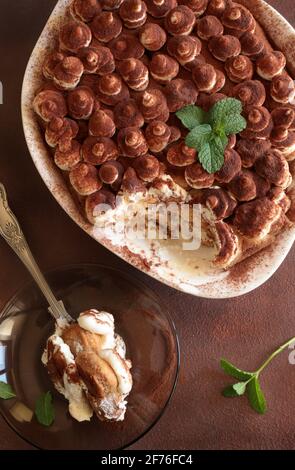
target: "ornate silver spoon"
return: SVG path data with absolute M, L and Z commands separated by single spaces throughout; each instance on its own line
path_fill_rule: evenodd
M 0 182 L 0 234 L 14 251 L 26 267 L 47 300 L 50 307 L 49 308 L 50 313 L 52 314 L 56 321 L 64 320 L 68 322 L 72 322 L 74 321 L 66 310 L 62 301 L 57 300 L 36 262 L 29 247 L 18 221 L 8 204 L 6 191 L 4 185 Z

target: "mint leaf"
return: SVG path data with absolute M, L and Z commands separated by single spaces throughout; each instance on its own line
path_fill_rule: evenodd
M 221 126 L 221 125 L 225 126 L 228 118 L 232 115 L 240 115 L 242 111 L 242 102 L 234 98 L 226 98 L 217 102 L 210 111 L 209 119 L 211 124 L 214 129 Z
M 35 412 L 37 419 L 39 423 L 45 426 L 49 426 L 53 423 L 55 418 L 55 414 L 53 405 L 52 400 L 52 396 L 50 391 L 47 392 L 39 397 L 36 403 Z
M 245 393 L 247 384 L 246 382 L 240 382 L 238 383 L 237 383 L 232 386 L 235 391 L 236 391 L 237 395 L 241 396 L 242 395 Z
M 237 397 L 239 396 L 237 392 L 233 387 L 233 385 L 227 387 L 222 391 L 222 395 L 227 398 L 232 398 Z
M 255 377 L 248 383 L 247 388 L 247 392 L 250 404 L 254 410 L 263 415 L 266 411 L 266 401 L 263 393 L 260 387 L 259 381 L 258 381 L 257 377 Z
M 2 381 L 0 381 L 0 398 L 5 400 L 10 399 L 16 397 L 16 395 L 10 385 Z
M 222 132 L 219 137 L 220 137 L 220 138 L 222 142 L 222 144 L 224 148 L 224 151 L 228 144 L 228 138 L 225 133 L 226 132 Z
M 208 124 L 204 124 L 196 127 L 192 130 L 189 133 L 186 137 L 185 142 L 188 147 L 197 148 L 195 149 L 201 150 L 202 146 L 209 141 L 212 136 L 212 129 L 210 125 Z
M 203 109 L 194 105 L 188 105 L 176 112 L 176 116 L 180 119 L 183 125 L 187 128 L 191 130 L 195 127 L 200 125 L 204 123 L 206 119 L 206 112 L 202 110 Z
M 225 123 L 224 124 L 224 130 L 226 135 L 235 134 L 242 132 L 247 126 L 247 122 L 244 117 L 239 114 L 235 114 L 228 116 Z
M 210 141 L 204 144 L 198 154 L 198 158 L 203 168 L 209 173 L 214 173 L 219 170 L 222 166 L 224 162 L 224 149 L 221 138 L 217 137 L 213 137 Z
M 253 374 L 249 372 L 244 371 L 236 367 L 231 363 L 225 359 L 221 359 L 220 364 L 223 370 L 229 375 L 239 380 L 247 380 L 252 377 L 253 377 Z

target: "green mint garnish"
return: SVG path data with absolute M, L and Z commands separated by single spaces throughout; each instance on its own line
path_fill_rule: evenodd
M 193 128 L 186 137 L 186 145 L 190 147 L 195 148 L 199 151 L 201 150 L 203 146 L 211 140 L 212 136 L 212 129 L 210 125 L 208 124 L 202 124 L 204 125 L 199 125 Z
M 195 148 L 198 152 L 198 158 L 203 168 L 209 173 L 215 173 L 224 165 L 224 152 L 228 142 L 228 136 L 239 133 L 247 127 L 247 123 L 245 119 L 241 114 L 242 110 L 242 102 L 234 98 L 225 98 L 216 103 L 207 114 L 200 107 L 193 105 L 186 106 L 175 113 L 185 127 L 190 130 L 186 137 L 185 142 L 188 147 Z
M 38 399 L 36 403 L 35 412 L 35 414 L 39 423 L 45 426 L 50 426 L 54 421 L 55 417 L 54 406 L 53 408 L 52 397 L 51 392 L 48 391 L 48 392 L 41 395 Z
M 16 395 L 10 385 L 2 381 L 0 381 L 0 398 L 5 400 L 10 399 L 16 397 Z
M 176 112 L 177 117 L 181 120 L 182 124 L 187 128 L 191 130 L 195 127 L 202 124 L 206 121 L 207 117 L 207 113 L 200 108 L 194 105 L 188 105 Z
M 261 366 L 254 372 L 245 371 L 238 368 L 231 363 L 224 359 L 221 359 L 220 364 L 222 369 L 229 375 L 240 381 L 225 388 L 222 393 L 224 397 L 231 398 L 241 396 L 246 393 L 250 404 L 255 411 L 261 414 L 265 413 L 267 408 L 265 396 L 260 387 L 259 378 L 260 374 L 268 365 L 272 360 L 295 341 L 295 337 L 293 337 L 273 352 Z
M 209 173 L 214 173 L 219 170 L 222 166 L 224 162 L 224 146 L 220 137 L 216 136 L 213 139 L 211 135 L 211 139 L 207 144 L 203 145 L 198 154 L 198 158 L 203 168 Z

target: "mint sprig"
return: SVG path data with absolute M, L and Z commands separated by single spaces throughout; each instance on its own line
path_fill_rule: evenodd
M 36 417 L 39 423 L 43 425 L 48 427 L 53 423 L 55 418 L 55 414 L 53 405 L 52 400 L 52 395 L 50 391 L 48 391 L 40 396 L 36 401 L 35 412 Z
M 222 168 L 224 161 L 224 152 L 228 142 L 228 136 L 239 133 L 247 127 L 247 123 L 245 119 L 241 114 L 242 110 L 242 102 L 234 98 L 225 98 L 214 104 L 210 111 L 207 113 L 199 107 L 194 105 L 186 106 L 175 113 L 185 127 L 190 130 L 185 139 L 185 142 L 188 147 L 195 148 L 198 152 L 198 159 L 204 169 L 209 173 L 214 173 Z
M 13 390 L 10 384 L 0 381 L 0 398 L 6 400 L 16 397 L 16 395 Z
M 272 360 L 295 341 L 295 337 L 293 337 L 273 352 L 261 366 L 255 371 L 251 372 L 240 369 L 225 359 L 221 359 L 220 364 L 221 368 L 229 375 L 240 381 L 225 388 L 222 393 L 224 397 L 230 398 L 242 396 L 246 393 L 250 404 L 253 409 L 260 414 L 264 414 L 266 412 L 267 406 L 265 397 L 260 385 L 259 378 L 261 373 L 268 365 Z
M 197 126 L 198 126 L 206 122 L 207 118 L 207 113 L 201 108 L 197 106 L 193 105 L 188 105 L 176 112 L 177 117 L 181 120 L 182 124 L 187 128 L 191 130 Z

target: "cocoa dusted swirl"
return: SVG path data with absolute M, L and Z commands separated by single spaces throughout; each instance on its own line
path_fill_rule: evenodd
M 239 39 L 233 36 L 229 35 L 224 35 L 211 38 L 209 42 L 209 49 L 213 56 L 218 60 L 224 62 L 228 59 L 238 56 L 241 52 L 241 45 Z
M 153 88 L 155 89 L 149 89 L 142 93 L 138 100 L 139 108 L 144 118 L 145 122 L 149 122 L 156 119 L 161 120 L 165 122 L 169 119 L 169 111 L 166 99 L 164 94 L 160 90 Z
M 166 16 L 169 12 L 169 11 L 177 6 L 177 0 L 145 0 L 145 5 L 146 3 L 148 13 L 153 17 L 156 18 L 162 18 Z
M 90 26 L 93 34 L 96 39 L 101 42 L 106 43 L 119 36 L 122 30 L 122 22 L 117 14 L 110 11 L 103 11 L 95 17 Z
M 80 120 L 81 119 L 85 119 L 85 120 L 89 119 L 93 111 L 95 102 L 95 98 L 93 93 L 91 89 L 83 86 L 80 86 L 68 92 L 67 99 L 68 111 L 70 116 L 74 119 Z
M 168 53 L 178 61 L 181 65 L 185 66 L 185 65 L 193 62 L 199 56 L 201 51 L 202 45 L 201 41 L 197 38 L 193 36 L 175 36 L 168 39 L 167 48 Z
M 279 51 L 271 51 L 273 52 L 268 52 L 264 54 L 257 60 L 256 65 L 256 69 L 259 76 L 266 80 L 271 80 L 278 75 L 282 73 L 286 65 L 286 59 L 283 53 Z
M 72 21 L 64 25 L 61 29 L 59 38 L 60 48 L 65 51 L 73 53 L 77 53 L 81 48 L 89 46 L 92 38 L 92 34 L 90 29 L 85 23 L 76 21 Z
M 121 190 L 126 193 L 145 192 L 146 188 L 144 182 L 138 177 L 136 172 L 134 168 L 130 167 L 128 167 L 123 176 L 121 187 Z
M 91 136 L 102 137 L 112 137 L 116 131 L 116 127 L 114 122 L 111 116 L 105 111 L 101 109 L 97 109 L 92 115 L 89 122 L 89 133 Z
M 241 171 L 242 165 L 240 156 L 235 150 L 231 149 L 226 149 L 224 155 L 224 163 L 222 167 L 219 171 L 214 174 L 215 180 L 219 183 L 228 183 Z
M 243 170 L 236 175 L 229 183 L 227 186 L 228 189 L 235 198 L 239 201 L 244 202 L 252 200 L 257 197 L 261 197 L 266 196 L 270 188 L 270 183 L 265 180 L 253 172 L 244 168 Z
M 148 69 L 140 59 L 130 58 L 119 62 L 117 68 L 122 78 L 129 87 L 131 89 L 135 91 L 142 91 L 146 89 L 149 83 L 149 73 Z
M 243 55 L 239 55 L 239 56 L 228 59 L 225 64 L 225 69 L 230 80 L 235 83 L 238 83 L 252 79 L 254 72 L 254 68 L 252 62 L 248 57 Z
M 281 127 L 277 127 L 273 129 L 271 136 L 271 142 L 274 148 L 278 149 L 283 155 L 287 161 L 292 161 L 295 157 L 295 132 L 285 128 Z
M 294 100 L 295 96 L 295 87 L 294 80 L 290 76 L 286 74 L 275 76 L 272 80 L 270 91 L 271 96 L 274 101 L 282 104 L 286 104 L 290 103 Z
M 140 30 L 139 35 L 139 40 L 143 47 L 149 51 L 157 51 L 163 47 L 166 42 L 167 36 L 165 31 L 159 24 L 149 22 L 144 24 Z
M 149 69 L 152 76 L 155 80 L 161 83 L 168 82 L 177 76 L 179 71 L 179 65 L 177 61 L 171 57 L 165 54 L 155 54 L 152 59 L 149 65 Z
M 265 107 L 261 106 L 249 106 L 244 109 L 243 114 L 247 122 L 247 126 L 245 130 L 240 133 L 241 137 L 248 139 L 269 139 L 273 126 L 273 124 L 270 112 Z
M 113 210 L 116 206 L 116 198 L 114 194 L 108 189 L 103 188 L 86 197 L 85 202 L 85 212 L 88 220 L 94 225 L 96 221 L 96 218 L 104 214 L 108 210 Z
M 194 163 L 196 160 L 197 153 L 196 150 L 185 145 L 184 141 L 173 144 L 169 148 L 166 157 L 168 162 L 172 165 L 178 167 L 185 167 Z
M 62 150 L 58 147 L 55 151 L 54 158 L 55 163 L 61 170 L 65 171 L 69 171 L 73 169 L 82 159 L 81 152 L 81 147 L 80 143 L 75 140 L 70 140 L 69 145 Z
M 256 173 L 264 178 L 271 183 L 282 188 L 282 189 L 286 189 L 291 183 L 292 177 L 290 173 L 288 164 L 281 152 L 275 149 L 271 149 L 256 161 L 254 166 Z
M 67 113 L 67 108 L 66 101 L 62 93 L 58 91 L 50 90 L 44 90 L 37 94 L 33 102 L 33 106 L 34 110 L 38 116 L 40 116 L 43 121 L 47 122 L 51 121 L 55 117 L 65 117 Z
M 279 127 L 290 130 L 295 130 L 295 109 L 290 106 L 281 106 L 274 109 L 271 114 L 275 128 Z
M 253 60 L 257 59 L 258 58 L 263 54 L 264 50 L 265 47 L 263 42 L 259 37 L 259 36 L 251 32 L 246 32 L 240 39 L 240 41 L 242 49 L 242 54 L 248 56 Z
M 176 7 L 169 11 L 169 12 L 165 18 L 165 28 L 172 36 L 176 36 L 189 35 L 194 27 L 196 21 L 195 16 L 191 9 L 184 5 L 181 5 Z
M 76 57 L 72 56 L 69 56 L 64 58 L 61 62 L 58 63 L 54 69 L 53 74 L 53 80 L 57 87 L 63 90 L 70 90 L 75 88 L 79 83 L 84 71 L 84 67 L 82 62 Z
M 271 230 L 272 224 L 277 222 L 282 212 L 279 206 L 268 198 L 264 197 L 265 198 L 259 198 L 253 201 L 247 202 L 237 207 L 233 223 L 235 228 L 243 235 L 250 238 L 259 238 L 264 235 L 266 237 Z
M 95 16 L 101 12 L 101 6 L 99 1 L 97 0 L 73 0 L 72 4 L 70 6 L 70 12 L 74 19 L 76 19 L 87 23 L 91 21 Z
M 168 108 L 171 114 L 187 105 L 194 104 L 197 100 L 198 96 L 198 92 L 196 87 L 191 80 L 185 80 L 178 78 L 170 81 L 163 90 L 166 97 Z
M 187 166 L 186 166 L 184 175 L 187 183 L 190 187 L 196 189 L 208 188 L 213 185 L 214 179 L 214 175 L 209 173 L 203 168 L 199 162 L 195 162 Z
M 228 34 L 233 35 L 239 38 L 244 34 L 248 32 L 254 32 L 256 25 L 255 19 L 248 9 L 241 5 L 234 2 L 227 6 L 222 15 L 221 20 Z
M 145 130 L 145 138 L 150 151 L 157 153 L 162 151 L 168 144 L 170 140 L 171 136 L 171 128 L 164 122 L 155 120 L 148 124 Z
M 249 168 L 253 166 L 257 159 L 263 156 L 271 147 L 271 143 L 269 140 L 265 140 L 259 139 L 261 140 L 247 139 L 240 139 L 237 143 L 236 150 L 239 154 L 241 158 L 243 168 Z
M 129 91 L 127 87 L 123 82 L 119 75 L 113 73 L 99 77 L 97 83 L 95 87 L 95 91 L 98 98 L 101 102 L 107 105 L 113 106 L 119 102 L 125 99 L 129 99 Z
M 256 80 L 249 80 L 235 86 L 232 91 L 232 96 L 238 99 L 242 102 L 244 106 L 263 106 L 266 99 L 266 91 L 264 85 L 260 81 Z
M 70 140 L 73 139 L 77 136 L 79 127 L 76 121 L 66 118 L 57 117 L 53 117 L 51 121 L 47 124 L 45 134 L 45 139 L 47 143 L 50 147 L 55 147 L 58 145 L 62 146 L 63 144 L 67 146 Z
M 148 146 L 146 141 L 144 135 L 140 129 L 132 127 L 128 127 L 130 128 L 125 128 L 120 130 L 117 136 L 117 140 L 121 155 L 132 158 L 135 158 L 144 155 L 148 152 Z
M 197 21 L 196 30 L 197 33 L 200 38 L 205 41 L 209 41 L 212 38 L 216 36 L 222 36 L 224 32 L 224 28 L 220 20 L 215 16 L 207 15 Z
M 89 47 L 80 49 L 77 55 L 83 64 L 85 73 L 90 73 L 94 74 L 103 75 L 111 73 L 115 70 L 115 62 L 112 53 L 108 47 L 105 47 L 93 41 Z
M 154 156 L 150 154 L 146 154 L 146 155 L 141 156 L 135 160 L 133 165 L 136 172 L 140 179 L 141 179 L 145 182 L 149 183 L 159 176 L 160 170 L 160 163 L 158 159 Z
M 117 38 L 113 39 L 108 45 L 113 55 L 116 60 L 124 60 L 129 58 L 140 59 L 144 54 L 144 47 L 135 36 L 125 32 L 120 34 Z
M 61 62 L 63 61 L 66 56 L 63 52 L 56 51 L 52 51 L 46 58 L 43 64 L 42 70 L 43 74 L 44 77 L 50 80 L 53 80 L 55 67 Z
M 205 12 L 208 5 L 208 0 L 178 0 L 178 3 L 186 6 L 190 8 L 194 13 L 196 17 L 198 17 L 202 15 Z
M 209 0 L 207 9 L 206 11 L 207 15 L 215 15 L 213 16 L 221 17 L 225 11 L 228 6 L 230 5 L 231 1 L 232 0 Z
M 69 176 L 71 184 L 78 194 L 85 196 L 89 195 L 97 191 L 102 188 L 102 183 L 99 178 L 97 168 L 93 165 L 89 163 L 83 162 L 79 163 L 70 171 Z
M 112 139 L 105 137 L 96 137 L 90 136 L 85 139 L 82 145 L 81 153 L 82 153 L 83 160 L 94 165 L 100 165 L 107 161 L 111 160 L 115 160 L 118 158 L 119 154 L 118 148 L 116 144 Z
M 216 220 L 222 220 L 231 216 L 236 208 L 237 204 L 236 200 L 223 188 L 209 188 L 202 192 L 201 196 L 200 201 L 203 205 L 212 211 Z
M 123 177 L 124 169 L 123 165 L 118 161 L 114 160 L 112 160 L 102 164 L 99 169 L 99 176 L 101 180 L 104 184 L 110 185 L 114 185 L 115 183 L 119 181 L 121 182 Z
M 119 11 L 120 16 L 126 28 L 134 29 L 139 27 L 143 25 L 146 21 L 147 17 L 147 8 L 145 3 L 141 0 L 125 0 L 121 5 Z
M 116 127 L 120 129 L 127 127 L 132 127 L 141 128 L 144 124 L 144 119 L 142 114 L 139 109 L 138 104 L 137 106 L 136 100 L 132 99 L 127 99 L 120 102 L 115 106 L 114 111 L 114 119 Z
M 195 84 L 198 91 L 201 92 L 212 93 L 212 94 L 216 93 L 221 90 L 224 86 L 226 81 L 225 76 L 220 70 L 214 68 L 214 66 L 210 64 L 201 64 L 193 68 L 192 75 Z
M 145 138 L 147 142 L 150 151 L 157 153 L 162 152 L 168 144 L 174 142 L 180 138 L 180 131 L 172 126 L 168 126 L 165 122 L 161 121 L 153 121 L 149 124 L 148 124 L 145 130 Z

